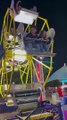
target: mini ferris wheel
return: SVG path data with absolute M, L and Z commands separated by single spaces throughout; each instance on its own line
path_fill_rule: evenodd
M 1 36 L 1 40 L 0 49 L 1 49 L 0 56 L 0 94 L 3 98 L 6 97 L 7 94 L 9 94 L 12 83 L 12 78 L 15 71 L 18 71 L 20 74 L 19 80 L 20 79 L 22 84 L 28 84 L 28 83 L 32 84 L 33 82 L 37 82 L 43 85 L 43 87 L 45 86 L 52 70 L 52 66 L 53 58 L 55 54 L 56 53 L 53 53 L 54 44 L 54 40 L 53 40 L 55 33 L 54 29 L 50 28 L 52 29 L 49 28 L 48 21 L 45 19 L 39 16 L 38 17 L 38 13 L 32 10 L 28 10 L 24 8 L 21 8 L 20 12 L 17 14 L 16 15 L 13 9 L 8 8 L 4 17 L 3 23 Z M 40 49 L 40 45 L 41 46 L 45 43 L 36 39 L 32 39 L 28 38 L 26 41 L 24 38 L 24 36 L 30 32 L 30 25 L 32 25 L 32 24 L 38 27 L 39 31 L 38 33 L 39 35 L 42 30 L 47 30 L 47 40 L 50 36 L 51 40 L 49 50 L 47 51 Z M 18 28 L 16 30 L 16 22 L 20 23 L 19 24 Z M 47 64 L 46 59 L 48 59 L 49 63 L 50 64 Z M 31 46 L 33 47 L 29 47 L 29 45 Z M 5 87 L 6 85 L 6 89 Z

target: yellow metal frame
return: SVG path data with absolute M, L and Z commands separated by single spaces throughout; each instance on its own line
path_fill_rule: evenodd
M 46 112 L 46 114 L 44 111 L 44 113 L 33 115 L 30 117 L 30 120 L 34 120 L 45 119 L 53 116 L 53 114 L 51 113 Z
M 15 27 L 14 16 L 14 12 L 10 9 L 8 7 L 6 14 L 5 14 L 3 23 L 1 35 L 1 39 L 0 43 L 3 44 L 5 54 L 2 59 L 1 63 L 0 74 L 1 78 L 0 83 L 0 93 L 3 98 L 5 98 L 7 94 L 9 94 L 12 82 L 13 70 L 13 61 L 14 61 L 12 57 L 13 55 L 11 50 L 9 50 L 9 46 L 11 48 L 13 47 L 14 49 L 15 45 Z M 11 26 L 13 23 L 14 34 L 13 39 L 9 44 L 8 41 L 7 42 L 8 39 L 9 34 L 10 36 L 10 32 Z M 2 85 L 6 84 L 8 86 L 6 86 L 8 90 L 6 94 L 4 92 L 4 86 Z M 8 23 L 8 19 L 10 19 L 10 22 L 8 26 Z M 12 16 L 12 17 L 9 18 L 10 12 Z M 9 80 L 8 78 L 8 74 L 10 74 Z M 10 61 L 11 59 L 12 63 L 10 63 Z M 7 67 L 9 67 L 9 68 L 7 71 Z M 12 43 L 12 47 L 11 46 Z
M 33 115 L 30 116 L 29 120 L 35 120 L 46 119 L 50 117 L 53 117 L 53 114 L 52 113 L 44 112 L 44 113 Z M 23 119 L 24 120 L 26 119 L 26 116 L 22 117 Z
M 3 56 L 2 61 L 2 68 L 0 70 L 1 72 L 0 73 L 2 74 L 1 76 L 0 89 L 0 93 L 2 96 L 3 97 L 4 97 L 4 93 L 2 92 L 3 86 L 3 77 L 6 76 L 6 80 L 7 86 L 8 88 L 8 79 L 7 75 L 10 71 L 11 73 L 10 82 L 8 90 L 9 93 L 10 89 L 12 81 L 12 77 L 14 69 L 14 63 L 13 65 L 14 60 L 13 60 L 12 56 L 14 56 L 14 55 L 11 50 L 8 49 L 12 43 L 14 45 L 13 48 L 15 47 L 15 34 L 13 38 L 13 41 L 10 42 L 10 44 L 8 44 L 7 37 L 7 35 L 10 35 L 10 30 L 12 22 L 13 22 L 14 32 L 15 33 L 16 30 L 15 29 L 14 14 L 12 10 L 10 9 L 8 9 L 4 17 L 4 20 L 2 29 L 1 40 L 1 44 L 2 42 L 4 47 L 5 53 L 5 59 Z M 27 60 L 27 63 L 25 65 L 21 64 L 22 62 L 17 65 L 17 67 L 20 73 L 20 78 L 23 85 L 23 83 L 27 84 L 28 82 L 28 78 L 29 74 L 31 76 L 31 80 L 30 82 L 32 85 L 33 79 L 32 72 L 33 70 L 37 78 L 38 82 L 40 82 L 39 78 L 38 77 L 36 68 L 34 62 L 35 61 L 39 63 L 44 67 L 47 69 L 48 69 L 48 74 L 44 82 L 43 86 L 44 88 L 46 84 L 52 70 L 52 64 L 53 58 L 54 57 L 50 56 L 50 64 L 49 66 L 40 61 L 35 57 L 34 56 L 36 55 L 25 55 L 21 54 L 24 56 L 26 56 Z M 49 22 L 45 19 L 39 16 L 38 15 L 38 19 L 44 22 L 43 23 L 43 24 L 39 32 L 40 33 L 43 29 L 44 31 L 44 29 L 46 25 L 48 30 L 50 29 L 48 23 Z M 9 26 L 8 24 L 8 16 L 10 12 L 12 16 L 10 22 Z M 51 48 L 50 52 L 53 53 L 54 43 L 54 42 L 53 40 L 51 44 Z M 27 31 L 30 32 L 30 25 L 28 24 L 25 30 L 26 33 Z M 7 68 L 6 62 L 7 62 L 9 63 L 10 69 L 10 70 L 7 71 L 6 66 Z M 26 76 L 26 80 L 23 80 L 24 73 Z M 37 23 L 37 19 L 34 23 L 35 26 Z M 9 62 L 9 60 L 12 60 L 12 64 L 10 63 Z M 23 71 L 22 69 L 23 67 Z
M 50 75 L 52 71 L 52 68 L 53 56 L 50 57 L 50 66 L 47 65 L 43 63 L 35 58 L 34 57 L 33 55 L 32 58 L 43 66 L 49 70 L 48 73 L 48 74 L 44 82 L 43 86 L 44 88 Z M 43 21 L 43 24 L 39 33 L 43 30 L 44 30 L 46 24 L 48 31 L 50 29 L 48 23 L 47 19 L 41 18 L 43 17 L 38 16 L 38 20 L 39 19 Z M 54 45 L 54 40 L 52 40 L 51 48 L 50 52 L 53 53 Z M 30 25 L 28 24 L 25 30 L 25 33 L 30 27 Z M 36 20 L 34 25 L 36 26 L 36 24 L 37 20 Z

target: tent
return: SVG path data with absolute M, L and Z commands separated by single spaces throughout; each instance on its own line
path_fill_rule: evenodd
M 66 82 L 67 84 L 67 67 L 65 63 L 63 64 L 65 65 L 51 75 L 49 78 L 47 83 L 55 80 L 60 80 L 62 82 Z

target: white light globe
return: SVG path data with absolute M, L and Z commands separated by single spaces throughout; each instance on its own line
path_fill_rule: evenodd
M 27 54 L 25 50 L 17 49 L 16 49 L 12 52 L 14 52 L 14 60 L 18 61 L 19 62 L 24 62 L 26 59 L 26 54 Z

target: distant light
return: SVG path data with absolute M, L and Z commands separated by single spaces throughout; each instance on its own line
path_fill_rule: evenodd
M 27 54 L 25 50 L 18 49 L 14 49 L 16 50 L 13 50 L 14 56 L 14 60 L 15 60 L 19 62 L 24 62 L 26 59 L 26 54 Z
M 30 10 L 28 10 L 24 8 L 22 8 L 19 13 L 20 14 L 16 14 L 14 20 L 17 22 L 21 22 L 27 24 L 31 24 L 35 21 L 33 20 L 36 20 L 38 16 L 38 13 Z
M 40 60 L 44 59 L 42 58 L 44 57 L 40 57 Z
M 62 89 L 66 87 L 67 87 L 67 85 L 62 85 L 61 87 Z
M 13 38 L 13 35 L 9 35 L 8 41 L 9 40 L 10 42 Z

